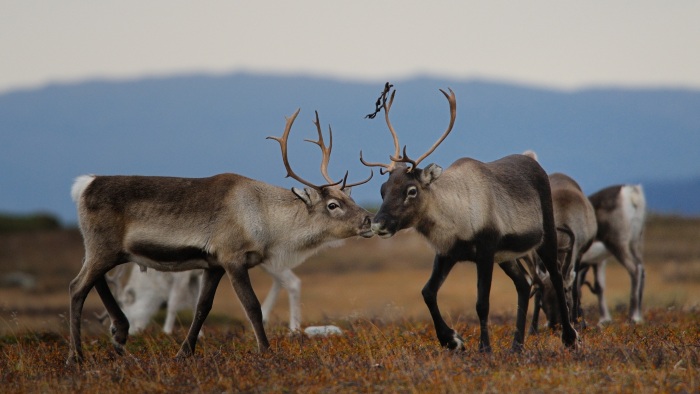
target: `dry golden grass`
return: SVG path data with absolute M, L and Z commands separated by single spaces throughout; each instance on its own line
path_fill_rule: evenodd
M 86 362 L 79 368 L 64 366 L 66 336 L 53 333 L 27 333 L 0 339 L 0 382 L 4 392 L 242 392 L 497 392 L 696 392 L 700 387 L 700 336 L 696 319 L 687 311 L 654 310 L 647 313 L 649 323 L 637 326 L 618 324 L 582 332 L 584 349 L 574 352 L 563 349 L 558 336 L 547 332 L 527 338 L 526 348 L 520 355 L 507 351 L 511 338 L 510 316 L 497 316 L 492 326 L 494 353 L 486 356 L 477 352 L 476 320 L 468 319 L 455 321 L 455 327 L 466 334 L 466 352 L 446 351 L 437 346 L 431 324 L 425 321 L 401 320 L 386 322 L 368 319 L 355 319 L 344 322 L 345 335 L 326 338 L 289 337 L 283 326 L 271 328 L 271 350 L 263 353 L 256 351 L 252 332 L 242 327 L 210 327 L 193 357 L 181 363 L 172 360 L 178 341 L 151 328 L 128 343 L 126 356 L 114 356 L 106 336 L 96 336 L 86 342 Z M 179 332 L 174 336 L 181 340 L 183 333 Z
M 82 370 L 67 370 L 62 365 L 67 352 L 67 284 L 78 271 L 82 257 L 82 240 L 76 231 L 0 236 L 0 275 L 19 270 L 37 275 L 38 286 L 35 290 L 0 289 L 0 386 L 3 392 L 49 391 L 257 391 L 352 392 L 575 391 L 671 392 L 700 390 L 698 377 L 700 332 L 700 220 L 653 218 L 647 228 L 645 247 L 646 279 L 644 306 L 646 323 L 637 327 L 625 324 L 630 284 L 626 271 L 612 260 L 607 268 L 608 298 L 615 322 L 608 327 L 583 330 L 584 351 L 572 353 L 564 350 L 557 336 L 547 333 L 526 338 L 526 353 L 514 356 L 508 352 L 515 321 L 516 296 L 512 282 L 496 267 L 491 298 L 494 355 L 482 355 L 477 352 L 478 330 L 475 309 L 475 268 L 471 262 L 457 265 L 441 290 L 438 300 L 447 319 L 467 341 L 467 352 L 455 354 L 440 349 L 420 291 L 429 276 L 433 257 L 430 248 L 417 234 L 406 232 L 391 239 L 349 239 L 343 246 L 323 251 L 295 270 L 302 281 L 303 325 L 335 324 L 347 330 L 345 336 L 322 339 L 287 336 L 285 327 L 289 315 L 286 295 L 283 291 L 268 329 L 273 349 L 270 353 L 257 354 L 253 335 L 229 283 L 221 281 L 212 313 L 205 323 L 205 336 L 193 359 L 181 364 L 171 361 L 185 333 L 188 317 L 185 313 L 173 339 L 160 333 L 158 326 L 151 326 L 144 335 L 129 340 L 126 357 L 112 357 L 106 327 L 99 324 L 92 314 L 103 309 L 94 291 L 85 304 L 83 333 L 88 361 Z M 258 296 L 263 299 L 272 280 L 258 268 L 250 272 Z M 589 321 L 596 322 L 595 297 L 585 290 L 583 299 Z

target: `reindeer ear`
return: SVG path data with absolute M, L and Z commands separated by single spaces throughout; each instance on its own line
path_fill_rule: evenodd
M 420 174 L 420 180 L 423 186 L 427 186 L 439 177 L 442 173 L 443 169 L 439 165 L 432 163 L 427 166 Z
M 351 197 L 352 187 L 347 187 L 341 190 L 344 192 L 348 197 Z
M 318 192 L 314 189 L 308 188 L 304 188 L 303 190 L 293 187 L 291 188 L 292 192 L 299 198 L 308 206 L 310 207 L 317 203 L 321 198 Z

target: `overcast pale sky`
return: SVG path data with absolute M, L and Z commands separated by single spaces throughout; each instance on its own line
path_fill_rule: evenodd
M 700 1 L 683 0 L 657 1 L 495 1 L 330 1 L 305 0 L 287 1 L 211 1 L 199 2 L 168 0 L 86 1 L 0 0 L 0 93 L 21 88 L 31 88 L 54 82 L 68 82 L 99 78 L 129 78 L 197 72 L 220 73 L 236 71 L 301 73 L 355 80 L 382 81 L 423 74 L 453 78 L 486 78 L 569 89 L 594 85 L 700 87 Z

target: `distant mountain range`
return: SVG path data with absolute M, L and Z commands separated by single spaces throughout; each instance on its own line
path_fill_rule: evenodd
M 0 213 L 44 211 L 58 215 L 65 223 L 75 222 L 75 208 L 68 194 L 73 179 L 83 173 L 202 176 L 231 171 L 285 187 L 299 185 L 285 176 L 278 145 L 264 137 L 282 134 L 286 117 L 302 107 L 290 137 L 290 161 L 299 174 L 321 184 L 318 148 L 302 139 L 316 138 L 312 112 L 317 109 L 325 132 L 331 124 L 335 143 L 329 172 L 339 179 L 349 169 L 352 181 L 367 177 L 369 170 L 358 162 L 360 149 L 369 161 L 387 161 L 393 145 L 382 115 L 372 120 L 363 117 L 371 111 L 384 83 L 362 83 L 310 77 L 237 73 L 222 76 L 192 75 L 124 81 L 98 81 L 51 85 L 39 89 L 14 91 L 0 95 Z M 437 89 L 451 87 L 457 95 L 458 115 L 453 133 L 426 161 L 447 166 L 457 158 L 467 156 L 486 161 L 530 149 L 535 150 L 547 172 L 562 171 L 576 178 L 588 194 L 615 183 L 644 183 L 651 211 L 700 216 L 700 90 L 600 88 L 564 91 L 479 80 L 453 80 L 418 77 L 392 81 L 397 91 L 390 118 L 410 156 L 419 156 L 438 138 L 448 123 L 448 105 Z M 356 201 L 368 205 L 378 205 L 382 176 L 378 175 L 368 184 L 352 190 Z

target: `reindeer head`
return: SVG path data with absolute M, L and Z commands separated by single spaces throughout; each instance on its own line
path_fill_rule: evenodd
M 299 108 L 286 122 L 286 126 L 282 137 L 267 137 L 280 143 L 283 161 L 287 172 L 287 176 L 292 178 L 307 186 L 303 189 L 292 187 L 293 194 L 304 202 L 312 217 L 317 215 L 330 219 L 331 225 L 327 226 L 330 233 L 330 238 L 341 239 L 357 235 L 368 238 L 374 235 L 371 229 L 372 214 L 356 204 L 350 196 L 351 188 L 368 182 L 373 177 L 373 171 L 366 180 L 351 184 L 347 183 L 348 171 L 343 179 L 336 182 L 328 175 L 328 164 L 332 149 L 332 131 L 329 126 L 330 139 L 327 148 L 324 141 L 317 111 L 314 123 L 318 133 L 318 141 L 306 140 L 319 146 L 322 152 L 321 172 L 328 184 L 318 186 L 300 177 L 294 173 L 288 160 L 287 142 L 293 123 L 300 111 Z
M 383 167 L 380 173 L 389 173 L 389 178 L 381 187 L 382 205 L 372 221 L 372 231 L 382 237 L 391 237 L 399 230 L 415 226 L 420 220 L 424 211 L 430 200 L 431 185 L 442 173 L 442 168 L 436 164 L 431 164 L 423 169 L 418 168 L 419 163 L 434 151 L 452 130 L 456 117 L 456 101 L 454 92 L 449 88 L 449 94 L 442 90 L 440 90 L 449 102 L 451 116 L 449 126 L 442 135 L 427 152 L 414 161 L 408 157 L 405 145 L 401 154 L 398 137 L 389 119 L 389 112 L 394 100 L 395 91 L 393 91 L 388 103 L 384 100 L 381 106 L 384 110 L 386 123 L 393 137 L 395 148 L 394 154 L 390 156 L 391 163 L 387 164 L 366 162 L 360 152 L 360 159 L 364 165 L 371 167 Z M 388 92 L 384 90 L 383 97 Z

